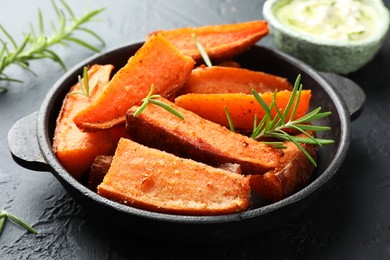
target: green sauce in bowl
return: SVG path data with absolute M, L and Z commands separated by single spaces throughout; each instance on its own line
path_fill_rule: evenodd
M 390 19 L 389 12 L 381 0 L 267 0 L 262 8 L 265 19 L 269 22 L 270 33 L 277 48 L 302 60 L 318 70 L 346 74 L 358 70 L 372 59 L 380 49 L 389 29 Z
M 347 41 L 357 41 L 366 39 L 375 32 L 375 28 L 378 26 L 378 20 L 375 19 L 376 13 L 375 9 L 370 2 L 359 1 L 355 0 L 294 0 L 281 3 L 274 7 L 274 12 L 276 17 L 280 22 L 294 30 L 298 30 L 315 36 L 320 38 Z

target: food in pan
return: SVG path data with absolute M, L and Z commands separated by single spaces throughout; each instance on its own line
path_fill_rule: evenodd
M 191 57 L 185 56 L 162 36 L 157 35 L 146 42 L 134 56 L 130 58 L 127 64 L 116 73 L 103 93 L 93 102 L 81 110 L 74 118 L 75 124 L 81 129 L 85 131 L 93 131 L 112 128 L 123 123 L 126 112 L 129 108 L 140 103 L 141 99 L 145 97 L 149 91 L 151 84 L 156 85 L 156 92 L 167 98 L 171 97 L 175 93 L 178 88 L 182 86 L 188 77 L 194 65 L 194 61 Z
M 184 86 L 179 89 L 177 95 L 181 95 L 191 93 L 207 94 L 224 93 L 238 93 L 251 94 L 252 89 L 259 93 L 287 90 L 291 90 L 292 88 L 291 84 L 284 78 L 273 75 L 267 73 L 241 68 L 226 66 L 226 62 L 224 67 L 223 65 L 208 67 L 199 67 L 193 70 L 190 75 Z
M 193 27 L 168 30 L 162 30 L 153 32 L 148 35 L 148 39 L 156 35 L 160 35 L 164 37 L 169 41 L 185 55 L 191 56 L 196 61 L 201 63 L 202 59 L 201 55 L 193 39 L 194 34 L 203 45 L 209 57 L 214 60 L 225 60 L 236 56 L 251 47 L 262 38 L 267 35 L 269 31 L 267 22 L 262 20 L 255 21 L 251 21 L 233 24 L 213 25 L 198 27 Z
M 128 110 L 127 115 L 127 124 L 126 129 L 129 134 L 131 139 L 148 146 L 153 147 L 184 157 L 193 159 L 213 166 L 217 166 L 226 163 L 235 163 L 240 164 L 243 174 L 260 174 L 276 166 L 282 155 L 281 151 L 243 135 L 229 131 L 227 128 L 203 118 L 168 101 L 163 99 L 158 99 L 168 105 L 183 115 L 184 120 L 179 118 L 161 107 L 151 104 L 138 116 L 133 116 L 139 107 L 135 106 Z
M 241 35 L 247 37 L 250 31 L 264 31 L 264 22 L 256 21 L 234 25 L 209 26 L 175 31 L 152 33 L 133 57 L 109 79 L 110 65 L 93 65 L 68 93 L 57 121 L 53 147 L 60 161 L 70 174 L 83 183 L 86 178 L 89 187 L 108 199 L 142 209 L 174 214 L 197 215 L 209 215 L 226 214 L 244 211 L 251 207 L 251 196 L 261 196 L 270 201 L 278 201 L 292 194 L 309 183 L 316 164 L 317 145 L 332 142 L 315 138 L 315 131 L 329 129 L 324 126 L 313 126 L 311 121 L 328 115 L 330 113 L 319 113 L 320 109 L 308 112 L 311 96 L 310 90 L 303 90 L 298 78 L 293 87 L 286 79 L 279 76 L 240 68 L 232 58 L 257 42 L 245 40 L 226 45 L 226 38 Z M 206 47 L 206 52 L 215 53 L 212 48 L 227 50 L 209 58 L 225 64 L 234 64 L 234 67 L 211 66 L 207 68 L 196 59 L 195 50 L 189 51 L 177 42 L 187 42 L 195 39 Z M 89 144 L 86 154 L 93 158 L 82 160 L 75 159 L 85 150 L 70 153 L 66 161 L 61 155 L 60 143 L 83 147 L 84 142 Z M 93 151 L 93 146 L 99 147 L 108 144 L 108 149 Z M 198 33 L 204 37 L 194 37 L 189 31 Z M 215 113 L 220 120 L 209 117 Z M 198 108 L 206 109 L 206 113 L 201 113 Z M 248 29 L 248 24 L 259 27 Z M 175 40 L 170 40 L 169 35 L 175 35 Z M 66 164 L 73 159 L 70 167 Z M 246 28 L 242 33 L 238 28 Z M 187 99 L 195 94 L 195 99 Z M 66 127 L 71 130 L 62 131 Z
M 94 65 L 89 68 L 88 75 L 92 90 L 89 91 L 88 96 L 84 95 L 80 87 L 84 84 L 80 82 L 72 87 L 64 99 L 61 111 L 57 119 L 53 142 L 53 148 L 63 167 L 77 179 L 81 179 L 83 175 L 90 167 L 96 156 L 104 154 L 113 154 L 115 150 L 119 138 L 127 136 L 123 127 L 118 127 L 96 132 L 82 132 L 73 122 L 74 116 L 82 109 L 95 100 L 104 91 L 108 84 L 113 67 L 112 65 Z
M 178 157 L 160 150 L 147 147 L 128 139 L 121 139 L 119 143 L 110 168 L 102 183 L 98 187 L 98 194 L 122 203 L 154 211 L 190 215 L 211 215 L 233 213 L 242 211 L 248 208 L 250 200 L 250 193 L 249 180 L 246 176 L 206 165 L 195 161 Z
M 229 123 L 225 113 L 224 108 L 228 110 L 236 128 L 243 130 L 251 130 L 253 127 L 253 119 L 255 114 L 256 116 L 262 119 L 265 113 L 261 105 L 257 103 L 255 97 L 251 94 L 238 93 L 208 94 L 189 93 L 184 95 L 178 96 L 175 100 L 175 104 L 181 107 L 191 111 L 199 115 L 204 118 L 224 126 L 229 127 Z M 272 100 L 274 100 L 277 107 L 283 110 L 285 109 L 291 96 L 291 91 L 277 91 L 275 98 L 273 92 L 267 92 L 260 95 L 266 104 L 270 105 Z M 311 97 L 311 90 L 303 90 L 301 93 L 299 103 L 294 118 L 302 117 L 308 111 Z M 276 113 L 276 110 L 272 110 L 272 116 L 274 117 Z

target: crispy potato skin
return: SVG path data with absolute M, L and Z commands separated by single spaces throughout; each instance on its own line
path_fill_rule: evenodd
M 195 34 L 198 40 L 204 47 L 209 57 L 214 61 L 222 61 L 230 59 L 242 53 L 251 47 L 262 38 L 269 34 L 268 21 L 260 20 L 232 24 L 212 25 L 197 27 L 180 28 L 171 30 L 161 30 L 150 33 L 147 38 L 153 37 L 155 35 L 161 35 L 163 36 L 174 45 L 185 55 L 191 56 L 197 63 L 202 63 L 202 58 L 200 54 L 193 38 L 193 34 Z
M 194 66 L 194 61 L 191 57 L 185 56 L 179 51 L 162 36 L 155 36 L 146 41 L 134 56 L 130 57 L 127 64 L 118 71 L 112 78 L 104 92 L 93 102 L 77 113 L 74 119 L 75 124 L 81 129 L 85 131 L 98 131 L 104 129 L 109 129 L 120 124 L 124 124 L 126 111 L 134 105 L 138 105 L 142 103 L 142 99 L 147 96 L 153 83 L 155 93 L 168 98 L 174 94 L 185 82 L 189 76 Z
M 308 185 L 310 183 L 315 167 L 303 153 L 294 143 L 285 141 L 284 143 L 287 148 L 283 149 L 284 154 L 279 163 L 278 167 L 267 172 L 261 175 L 251 175 L 250 180 L 251 188 L 261 196 L 270 200 L 271 201 L 278 201 L 285 198 Z M 311 156 L 316 160 L 317 156 L 317 147 L 314 145 L 304 144 L 302 145 Z
M 92 164 L 89 172 L 88 181 L 88 188 L 94 191 L 98 191 L 97 190 L 98 185 L 102 182 L 110 167 L 113 159 L 113 156 L 103 155 L 98 155 L 94 160 Z
M 252 90 L 253 90 L 259 93 L 271 92 L 285 90 L 292 91 L 292 86 L 287 79 L 266 73 L 237 67 L 219 66 L 213 66 L 211 67 L 199 67 L 193 70 L 188 80 L 183 87 L 179 89 L 177 95 L 181 95 L 190 93 L 205 94 L 236 93 L 252 94 Z
M 80 91 L 80 87 L 78 83 L 71 88 L 65 98 L 60 112 L 56 121 L 56 126 L 53 141 L 53 149 L 60 162 L 69 173 L 75 178 L 80 180 L 88 170 L 94 159 L 98 155 L 105 155 L 114 153 L 119 138 L 127 136 L 124 130 L 124 126 L 102 131 L 90 133 L 81 131 L 74 123 L 73 119 L 76 114 L 96 99 L 107 87 L 113 67 L 112 65 L 93 65 L 88 70 L 88 77 L 91 85 L 96 82 L 95 86 L 89 97 L 79 94 L 74 94 L 75 92 Z
M 180 158 L 160 150 L 149 148 L 127 139 L 121 139 L 119 143 L 110 168 L 103 181 L 98 187 L 99 194 L 109 199 L 125 204 L 148 210 L 167 213 L 190 215 L 214 215 L 236 213 L 246 210 L 250 203 L 250 194 L 249 177 L 213 167 L 187 159 Z

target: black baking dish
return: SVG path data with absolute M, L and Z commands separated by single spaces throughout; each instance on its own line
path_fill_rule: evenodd
M 336 140 L 334 144 L 322 147 L 319 151 L 319 157 L 318 166 L 314 173 L 314 178 L 310 185 L 298 192 L 278 202 L 253 208 L 242 213 L 216 216 L 191 216 L 175 215 L 151 212 L 123 205 L 103 198 L 74 179 L 61 165 L 52 150 L 52 140 L 56 119 L 61 107 L 63 99 L 71 86 L 76 83 L 78 75 L 82 75 L 83 66 L 94 64 L 113 64 L 117 70 L 126 63 L 129 57 L 137 51 L 143 43 L 136 43 L 94 56 L 77 65 L 58 80 L 48 93 L 41 106 L 40 110 L 24 117 L 14 124 L 8 135 L 9 148 L 16 162 L 26 168 L 52 172 L 68 192 L 85 208 L 103 220 L 110 219 L 112 224 L 119 223 L 121 227 L 129 228 L 133 235 L 145 235 L 150 238 L 173 238 L 177 241 L 219 241 L 227 239 L 237 239 L 259 233 L 281 224 L 294 216 L 309 206 L 332 181 L 336 175 L 348 151 L 350 140 L 350 121 L 358 116 L 365 102 L 364 92 L 355 84 L 346 78 L 333 74 L 321 73 L 314 70 L 300 61 L 276 50 L 259 46 L 255 46 L 235 59 L 244 67 L 275 74 L 286 78 L 293 83 L 299 73 L 302 77 L 301 82 L 304 87 L 312 90 L 311 108 L 322 107 L 323 111 L 332 111 L 332 115 L 325 119 L 319 120 L 318 124 L 331 126 L 332 130 L 321 133 L 320 137 Z

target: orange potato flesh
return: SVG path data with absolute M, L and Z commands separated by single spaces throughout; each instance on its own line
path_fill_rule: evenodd
M 171 154 L 144 146 L 127 139 L 121 139 L 119 143 L 110 168 L 103 181 L 98 187 L 98 193 L 107 198 L 118 202 L 148 210 L 175 214 L 196 215 L 211 215 L 235 213 L 246 210 L 250 202 L 250 191 L 249 182 L 247 177 L 190 160 L 177 157 Z
M 193 59 L 182 54 L 171 44 L 161 36 L 155 36 L 150 39 L 140 48 L 134 56 L 129 59 L 128 63 L 115 74 L 104 93 L 94 102 L 82 110 L 75 116 L 74 121 L 79 128 L 88 131 L 93 131 L 111 128 L 117 125 L 124 123 L 126 111 L 132 106 L 141 104 L 143 98 L 145 98 L 153 84 L 155 88 L 155 93 L 168 98 L 186 81 L 194 65 Z
M 197 68 L 193 70 L 188 80 L 182 88 L 178 91 L 178 95 L 189 94 L 187 93 L 207 94 L 230 93 L 237 93 L 252 94 L 252 89 L 259 93 L 270 92 L 285 90 L 292 90 L 291 84 L 284 78 L 261 72 L 259 72 L 241 68 L 216 66 L 211 67 Z
M 283 151 L 284 155 L 281 159 L 278 167 L 261 175 L 252 175 L 250 178 L 250 184 L 253 191 L 254 191 L 263 197 L 273 202 L 281 200 L 285 198 L 309 184 L 314 170 L 314 166 L 298 147 L 293 143 L 289 141 L 285 141 L 284 144 L 286 147 Z M 316 160 L 317 149 L 315 145 L 306 144 L 302 144 L 305 150 Z M 300 136 L 305 137 L 302 133 Z
M 169 105 L 183 116 L 184 120 L 180 119 L 176 116 L 162 108 L 153 104 L 149 104 L 143 112 L 136 117 L 133 116 L 138 107 L 135 106 L 128 110 L 126 129 L 132 139 L 147 146 L 152 147 L 169 152 L 178 156 L 188 158 L 217 167 L 222 164 L 227 163 L 235 163 L 240 165 L 243 174 L 261 174 L 277 166 L 282 153 L 279 149 L 276 149 L 271 146 L 264 144 L 246 136 L 230 131 L 227 128 L 203 118 L 190 111 L 184 109 L 165 99 L 161 98 L 158 100 Z
M 113 66 L 111 65 L 93 65 L 88 71 L 90 86 L 97 82 L 89 97 L 79 94 L 69 94 L 80 90 L 79 83 L 73 86 L 65 98 L 63 104 L 61 111 L 57 119 L 57 123 L 54 135 L 53 144 L 54 151 L 61 163 L 68 172 L 77 179 L 81 179 L 82 175 L 86 172 L 97 155 L 113 154 L 118 140 L 121 136 L 127 136 L 123 127 L 110 130 L 90 133 L 83 132 L 74 124 L 73 119 L 76 114 L 86 106 L 98 98 L 107 86 Z
M 265 113 L 262 107 L 258 103 L 253 95 L 237 93 L 227 93 L 223 94 L 187 94 L 180 96 L 175 99 L 175 104 L 185 109 L 193 112 L 204 118 L 227 127 L 230 127 L 223 107 L 226 107 L 232 119 L 234 127 L 238 129 L 251 130 L 253 129 L 254 116 L 257 115 L 257 122 L 260 122 Z M 302 90 L 301 95 L 294 119 L 303 116 L 308 111 L 311 97 L 311 90 Z M 276 104 L 278 108 L 284 110 L 291 95 L 291 91 L 281 91 L 277 93 L 276 100 Z M 263 100 L 269 105 L 273 97 L 274 93 L 268 92 L 260 95 Z M 273 110 L 271 115 L 275 116 L 277 110 Z
M 186 55 L 190 56 L 198 62 L 203 61 L 193 38 L 193 34 L 195 34 L 197 39 L 204 47 L 210 59 L 225 60 L 238 55 L 251 47 L 269 32 L 267 21 L 256 20 L 258 21 L 252 21 L 232 24 L 212 25 L 197 27 L 192 27 L 169 30 L 157 31 L 149 34 L 148 38 L 157 34 L 162 35 Z

